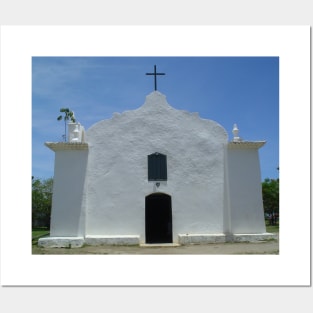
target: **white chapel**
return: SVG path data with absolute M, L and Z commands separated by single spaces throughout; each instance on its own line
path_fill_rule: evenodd
M 249 241 L 269 239 L 272 234 L 266 233 L 262 197 L 259 155 L 258 149 L 264 145 L 266 141 L 244 141 L 238 135 L 238 128 L 234 124 L 233 137 L 229 140 L 226 130 L 215 121 L 200 118 L 198 114 L 175 109 L 167 103 L 166 96 L 156 90 L 147 96 L 144 104 L 135 110 L 114 114 L 112 118 L 100 121 L 85 131 L 83 126 L 78 123 L 69 123 L 68 142 L 48 142 L 44 144 L 55 153 L 55 165 L 50 236 L 39 240 L 39 245 L 47 247 L 79 247 L 84 244 L 99 245 L 191 244 L 236 241 Z

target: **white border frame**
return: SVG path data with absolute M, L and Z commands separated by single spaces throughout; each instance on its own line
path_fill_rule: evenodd
M 310 26 L 2 26 L 1 31 L 1 281 L 2 285 L 105 286 L 294 286 L 309 286 L 311 277 L 310 268 L 310 99 Z M 171 56 L 280 56 L 280 180 L 281 200 L 280 255 L 223 256 L 219 255 L 195 256 L 191 255 L 145 256 L 104 255 L 100 256 L 32 255 L 30 238 L 31 222 L 30 202 L 31 196 L 31 56 L 67 56 Z M 158 263 L 153 272 L 149 271 L 151 261 Z M 301 221 L 295 223 L 294 216 L 300 216 Z

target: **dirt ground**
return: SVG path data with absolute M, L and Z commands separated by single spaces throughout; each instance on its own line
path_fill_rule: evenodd
M 117 254 L 136 255 L 140 254 L 144 255 L 148 254 L 152 255 L 157 254 L 161 255 L 176 254 L 190 254 L 194 255 L 207 254 L 229 255 L 238 254 L 279 254 L 279 240 L 270 240 L 268 241 L 264 241 L 252 243 L 223 243 L 199 245 L 177 246 L 168 245 L 142 246 L 84 246 L 80 248 L 42 248 L 33 244 L 32 253 L 37 255 L 42 254 L 50 255 L 53 254 L 69 254 L 73 255 L 86 254 L 96 254 L 94 255 L 103 254 Z

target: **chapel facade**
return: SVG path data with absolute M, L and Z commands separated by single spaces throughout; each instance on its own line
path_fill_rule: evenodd
M 262 198 L 260 166 L 258 149 L 264 145 L 266 141 L 243 141 L 238 135 L 238 128 L 234 124 L 233 137 L 230 141 L 225 129 L 215 121 L 200 118 L 198 114 L 175 109 L 167 103 L 166 97 L 158 91 L 154 91 L 146 97 L 145 103 L 139 109 L 114 114 L 112 118 L 100 121 L 85 131 L 83 126 L 78 123 L 69 123 L 69 135 L 68 142 L 45 142 L 46 146 L 55 152 L 55 166 L 50 237 L 39 239 L 39 245 L 54 247 L 109 244 L 131 245 L 150 244 L 185 244 L 236 241 L 252 241 L 270 238 L 271 234 L 266 233 Z

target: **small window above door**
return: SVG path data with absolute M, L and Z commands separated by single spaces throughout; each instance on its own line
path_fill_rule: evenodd
M 167 179 L 167 160 L 166 155 L 156 152 L 148 156 L 148 180 L 151 181 L 166 181 Z

